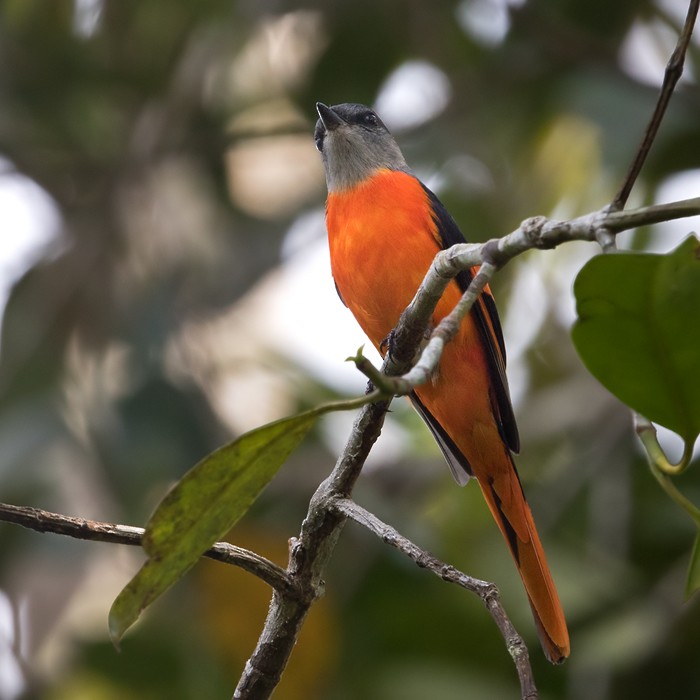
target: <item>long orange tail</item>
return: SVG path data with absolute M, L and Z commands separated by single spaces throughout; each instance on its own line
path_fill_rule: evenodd
M 559 664 L 568 657 L 570 649 L 568 630 L 561 605 L 529 507 L 527 503 L 510 453 L 504 448 L 501 453 L 508 464 L 501 464 L 490 474 L 476 474 L 482 491 L 493 516 L 505 538 L 525 587 L 533 613 L 544 652 L 550 662 Z M 492 473 L 499 475 L 493 479 Z

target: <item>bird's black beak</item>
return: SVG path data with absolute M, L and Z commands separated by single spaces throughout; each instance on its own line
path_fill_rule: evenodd
M 320 102 L 316 102 L 316 108 L 322 123 L 327 131 L 333 131 L 346 122 L 330 107 Z

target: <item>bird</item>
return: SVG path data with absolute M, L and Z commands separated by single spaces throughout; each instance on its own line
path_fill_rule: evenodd
M 437 253 L 465 240 L 458 226 L 438 197 L 412 173 L 397 143 L 376 112 L 363 104 L 346 103 L 330 106 L 317 101 L 318 118 L 313 136 L 323 163 L 327 185 L 326 218 L 332 275 L 338 294 L 371 342 L 384 355 L 391 352 L 391 333 L 424 278 Z M 487 287 L 462 323 L 456 336 L 445 346 L 438 368 L 428 382 L 415 388 L 409 399 L 435 438 L 457 483 L 464 486 L 474 476 L 512 555 L 527 594 L 544 654 L 551 663 L 562 663 L 570 654 L 570 641 L 564 613 L 512 455 L 519 451 L 519 436 L 507 383 L 505 343 L 493 296 Z M 453 309 L 478 268 L 460 272 L 448 285 L 431 317 L 433 327 Z

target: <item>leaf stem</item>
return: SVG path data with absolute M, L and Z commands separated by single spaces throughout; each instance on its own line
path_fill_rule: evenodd
M 656 429 L 651 422 L 635 412 L 634 417 L 635 430 L 645 449 L 652 474 L 669 497 L 688 513 L 700 529 L 700 509 L 678 490 L 669 477 L 681 474 L 689 465 L 692 457 L 693 443 L 688 440 L 684 440 L 684 451 L 678 463 L 674 464 L 669 461 L 658 441 Z
M 690 464 L 692 457 L 694 443 L 684 438 L 684 446 L 683 453 L 679 461 L 675 464 L 670 461 L 663 450 L 658 440 L 655 426 L 646 418 L 635 412 L 634 411 L 633 416 L 635 430 L 646 451 L 650 461 L 663 473 L 672 476 L 678 475 L 684 472 Z
M 688 513 L 698 527 L 700 528 L 700 510 L 686 497 L 682 494 L 672 482 L 666 473 L 661 471 L 656 463 L 651 460 L 649 461 L 651 472 L 666 493 L 673 500 L 684 510 Z
M 380 389 L 376 389 L 371 392 L 358 397 L 329 402 L 322 405 L 312 410 L 320 415 L 331 412 L 357 409 L 371 403 L 386 399 L 387 397 L 386 393 Z

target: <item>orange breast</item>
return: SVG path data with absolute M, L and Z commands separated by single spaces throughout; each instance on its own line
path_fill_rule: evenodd
M 374 344 L 379 345 L 396 323 L 401 313 L 411 300 L 439 248 L 433 236 L 435 225 L 431 219 L 428 199 L 418 181 L 407 174 L 384 170 L 357 188 L 329 195 L 327 207 L 327 223 L 333 276 L 343 299 Z

